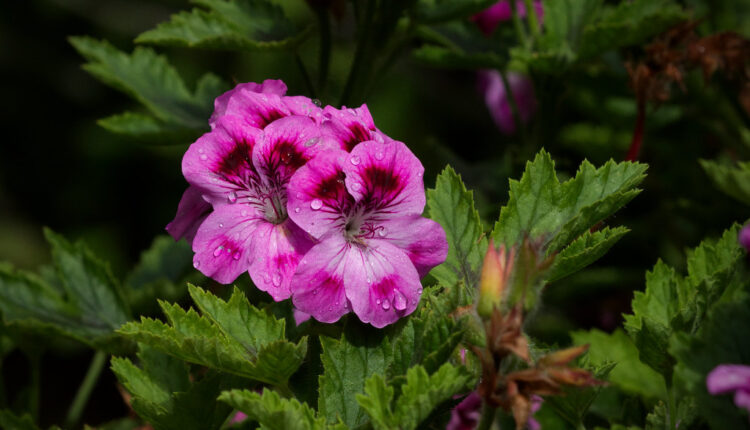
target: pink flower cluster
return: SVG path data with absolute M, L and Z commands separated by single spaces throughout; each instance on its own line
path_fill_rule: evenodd
M 420 277 L 445 260 L 448 246 L 444 232 L 438 223 L 421 217 L 425 204 L 422 164 L 403 143 L 393 140 L 376 128 L 366 105 L 356 109 L 320 107 L 304 96 L 286 96 L 286 85 L 278 80 L 267 80 L 261 84 L 244 83 L 216 99 L 209 131 L 192 144 L 183 158 L 182 171 L 190 185 L 180 201 L 175 219 L 166 228 L 175 239 L 185 237 L 193 245 L 195 268 L 221 283 L 231 283 L 246 270 L 257 287 L 279 301 L 291 297 L 296 308 L 322 322 L 333 322 L 352 310 L 362 321 L 381 328 L 412 312 L 417 306 L 422 291 Z

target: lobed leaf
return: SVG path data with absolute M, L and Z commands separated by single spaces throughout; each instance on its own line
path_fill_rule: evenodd
M 742 162 L 738 163 L 737 167 L 733 167 L 715 162 L 706 160 L 700 160 L 701 165 L 716 187 L 724 193 L 745 204 L 750 206 L 750 162 Z
M 288 399 L 280 397 L 278 393 L 265 388 L 261 394 L 247 390 L 233 390 L 223 392 L 218 399 L 247 414 L 248 418 L 258 422 L 262 429 L 277 430 L 321 430 L 331 428 L 341 428 L 341 425 L 326 425 L 325 418 L 318 417 L 314 410 L 305 403 L 301 403 L 295 399 Z
M 566 247 L 562 249 L 556 257 L 553 265 L 547 277 L 547 282 L 551 282 L 561 279 L 582 269 L 599 259 L 621 238 L 630 230 L 625 227 L 618 227 L 611 229 L 607 227 L 592 233 L 588 231 L 579 237 Z
M 487 246 L 487 240 L 484 236 L 483 229 L 478 213 L 474 207 L 473 193 L 467 190 L 460 177 L 449 165 L 438 175 L 435 189 L 427 189 L 427 216 L 440 224 L 445 230 L 449 246 L 448 256 L 445 262 L 432 270 L 431 274 L 445 286 L 452 286 L 462 281 L 469 291 L 474 291 L 479 279 L 483 259 Z

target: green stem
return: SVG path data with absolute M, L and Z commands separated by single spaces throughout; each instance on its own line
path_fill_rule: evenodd
M 298 52 L 294 53 L 295 62 L 300 71 L 311 98 L 317 98 L 315 88 L 304 64 L 301 57 Z
M 489 430 L 492 426 L 495 420 L 497 409 L 485 403 L 482 412 L 481 418 L 476 430 Z
M 676 427 L 676 417 L 677 413 L 676 406 L 676 401 L 674 395 L 674 391 L 671 385 L 667 387 L 668 405 L 668 418 L 667 423 L 669 430 L 674 430 Z
M 515 0 L 510 0 L 509 2 L 511 7 L 512 15 L 512 19 L 514 27 L 517 37 L 519 41 L 523 46 L 528 47 L 529 41 L 527 37 L 526 32 L 520 19 L 518 14 L 516 2 Z
M 511 111 L 517 131 L 523 138 L 524 134 L 523 126 L 518 105 L 507 77 L 506 73 L 502 70 L 498 70 L 505 88 L 507 98 L 511 108 Z
M 331 42 L 331 36 L 330 19 L 328 9 L 324 7 L 318 7 L 316 10 L 319 26 L 320 36 L 320 50 L 319 65 L 318 90 L 322 93 L 327 83 L 330 62 Z
M 340 105 L 346 105 L 351 103 L 356 84 L 360 77 L 361 71 L 365 64 L 365 60 L 369 53 L 369 48 L 371 43 L 370 34 L 372 28 L 375 9 L 375 0 L 367 0 L 361 26 L 359 33 L 355 55 L 340 101 Z
M 29 405 L 28 410 L 34 422 L 38 422 L 40 397 L 40 392 L 41 354 L 33 353 L 29 355 L 29 357 L 31 368 L 31 378 L 29 392 Z
M 529 23 L 530 31 L 535 40 L 540 34 L 540 29 L 538 17 L 536 13 L 536 8 L 534 7 L 533 0 L 524 0 L 528 22 Z
M 65 422 L 67 428 L 71 428 L 75 426 L 79 420 L 102 371 L 106 362 L 107 354 L 102 351 L 97 351 L 93 357 L 88 370 L 84 378 L 68 411 Z

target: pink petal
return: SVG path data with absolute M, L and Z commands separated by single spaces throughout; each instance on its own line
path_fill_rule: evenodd
M 345 215 L 354 202 L 346 189 L 342 164 L 348 154 L 341 150 L 333 149 L 322 152 L 297 171 L 291 179 L 288 188 L 288 197 L 287 210 L 292 220 L 304 230 L 317 239 L 333 229 L 343 230 L 345 221 Z
M 284 96 L 287 90 L 286 85 L 280 80 L 269 79 L 260 84 L 252 82 L 239 84 L 232 89 L 224 93 L 215 99 L 214 106 L 214 112 L 208 121 L 213 129 L 215 124 L 221 116 L 225 114 L 230 98 L 239 93 L 245 91 L 259 93 L 274 94 L 280 96 Z
M 211 205 L 204 200 L 199 189 L 193 186 L 189 186 L 184 193 L 178 205 L 177 213 L 175 217 L 166 227 L 167 231 L 176 241 L 184 237 L 191 244 L 199 227 L 211 211 L 212 209 Z
M 260 135 L 260 131 L 252 127 L 247 126 L 243 120 L 234 116 L 226 115 L 216 122 L 214 130 L 205 134 L 189 147 L 182 161 L 182 167 L 183 173 L 188 182 L 197 187 L 203 192 L 205 198 L 214 205 L 233 203 L 238 199 L 237 193 L 253 188 L 252 184 L 258 181 L 257 174 L 251 162 L 252 151 Z
M 192 245 L 195 254 L 193 260 L 195 267 L 205 275 L 223 284 L 228 284 L 234 281 L 241 273 L 245 272 L 256 257 L 253 253 L 252 239 L 259 225 L 268 222 L 255 212 L 248 210 L 247 205 L 225 205 L 216 208 L 205 220 L 198 230 Z
M 242 422 L 248 418 L 246 414 L 240 411 L 237 411 L 230 421 L 230 424 L 234 424 Z
M 750 366 L 742 365 L 724 364 L 726 365 L 720 365 L 713 369 L 708 375 L 706 380 L 708 392 L 714 395 L 742 389 L 750 391 Z
M 376 237 L 389 242 L 405 252 L 417 270 L 420 277 L 424 276 L 434 267 L 444 262 L 448 252 L 448 245 L 445 232 L 436 221 L 416 216 L 394 218 L 381 221 L 376 229 Z
M 738 236 L 738 242 L 746 251 L 750 252 L 750 224 L 743 226 Z
M 326 106 L 324 113 L 328 120 L 323 122 L 323 131 L 333 136 L 343 150 L 349 152 L 358 144 L 365 141 L 374 140 L 383 141 L 392 140 L 377 130 L 371 115 L 366 105 L 360 107 L 355 109 L 349 109 L 345 107 L 341 109 L 337 109 L 331 106 Z
M 478 393 L 475 390 L 462 400 L 451 412 L 451 417 L 449 422 L 446 427 L 446 430 L 473 430 L 478 425 L 481 415 L 482 400 Z
M 281 99 L 289 109 L 292 115 L 297 115 L 309 117 L 317 123 L 321 123 L 324 117 L 323 110 L 313 102 L 310 98 L 303 96 L 288 96 Z
M 265 129 L 258 144 L 253 151 L 253 163 L 264 181 L 268 186 L 277 187 L 285 186 L 294 173 L 323 149 L 328 147 L 332 144 L 326 139 L 321 137 L 319 128 L 312 119 L 301 116 L 293 116 L 276 121 Z
M 253 92 L 246 89 L 239 89 L 232 97 L 228 99 L 224 114 L 237 116 L 244 119 L 248 125 L 262 129 L 277 120 L 293 115 L 289 108 L 284 102 L 282 97 L 278 95 Z
M 309 320 L 311 317 L 311 315 L 307 313 L 301 311 L 295 308 L 294 310 L 293 308 L 293 315 L 295 322 L 296 325 L 298 326 Z
M 750 389 L 741 389 L 736 392 L 734 398 L 735 405 L 738 407 L 743 408 L 750 412 Z
M 265 291 L 271 295 L 275 301 L 280 301 L 290 297 L 290 283 L 300 260 L 310 249 L 313 245 L 313 239 L 289 219 L 287 220 L 277 225 L 267 222 L 259 223 L 253 235 L 253 252 L 255 257 L 250 265 L 248 271 L 254 283 L 260 290 Z
M 416 269 L 404 252 L 384 240 L 369 240 L 366 246 L 349 243 L 347 251 L 347 263 L 344 269 L 344 283 L 347 297 L 355 314 L 364 322 L 379 328 L 386 326 L 411 313 L 416 309 L 422 292 L 422 287 Z
M 349 263 L 350 254 L 348 250 L 348 245 L 341 236 L 334 235 L 313 247 L 302 259 L 292 280 L 292 298 L 295 308 L 302 312 L 309 314 L 317 320 L 326 323 L 332 323 L 351 310 L 344 288 L 344 273 Z
M 487 107 L 494 121 L 503 134 L 511 134 L 515 132 L 516 126 L 507 92 L 499 72 L 495 70 L 479 70 L 478 75 L 478 84 L 479 90 L 484 96 Z M 509 72 L 507 78 L 518 107 L 520 119 L 524 123 L 528 122 L 536 111 L 536 100 L 531 80 L 520 74 Z
M 425 205 L 425 194 L 423 181 L 424 167 L 414 154 L 401 142 L 395 141 L 384 143 L 369 140 L 356 146 L 343 164 L 343 168 L 346 175 L 345 183 L 349 192 L 358 203 L 362 203 L 371 213 L 395 216 L 421 215 Z

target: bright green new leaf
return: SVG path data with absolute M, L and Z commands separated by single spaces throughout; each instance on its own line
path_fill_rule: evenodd
M 319 378 L 318 412 L 331 424 L 341 421 L 349 427 L 354 429 L 367 421 L 368 416 L 356 401 L 355 395 L 364 391 L 365 381 L 373 375 L 384 375 L 391 359 L 392 348 L 384 332 L 368 327 L 351 328 L 338 340 L 321 335 L 323 373 Z
M 575 177 L 563 183 L 558 181 L 554 168 L 554 163 L 548 153 L 542 150 L 532 162 L 528 162 L 524 173 L 520 181 L 510 180 L 510 200 L 501 210 L 500 217 L 492 233 L 495 243 L 510 245 L 518 243 L 527 235 L 532 238 L 544 237 L 548 253 L 559 250 L 598 223 L 626 204 L 641 191 L 635 187 L 645 178 L 646 165 L 628 162 L 617 163 L 611 160 L 598 169 L 586 161 L 582 163 Z M 576 246 L 586 245 L 585 241 Z M 605 237 L 599 236 L 600 242 Z
M 708 373 L 721 364 L 736 364 L 750 366 L 750 343 L 747 338 L 750 331 L 750 297 L 738 302 L 718 304 L 710 313 L 709 317 L 697 334 L 681 333 L 672 338 L 669 351 L 677 360 L 675 371 L 675 382 L 677 386 L 694 397 L 697 407 L 692 409 L 709 422 L 711 428 L 722 429 L 737 429 L 748 428 L 748 414 L 735 405 L 731 394 L 717 395 L 709 394 L 706 387 L 706 380 Z M 750 291 L 750 285 L 745 284 L 744 288 Z
M 673 334 L 679 332 L 694 332 L 714 304 L 721 301 L 731 301 L 735 292 L 748 282 L 739 275 L 742 252 L 736 240 L 740 225 L 736 225 L 724 233 L 718 241 L 706 240 L 688 254 L 688 273 L 686 277 L 681 276 L 661 261 L 646 276 L 646 288 L 644 292 L 635 292 L 632 304 L 633 315 L 625 315 L 625 327 L 638 348 L 641 361 L 647 364 L 664 375 L 670 375 L 674 361 L 666 349 Z
M 445 230 L 449 246 L 448 256 L 445 262 L 432 270 L 431 274 L 446 286 L 452 286 L 461 281 L 472 292 L 477 286 L 487 242 L 478 213 L 474 207 L 473 193 L 467 190 L 460 177 L 449 165 L 437 177 L 435 189 L 427 189 L 427 208 L 426 215 L 440 224 Z
M 82 243 L 72 244 L 49 230 L 45 230 L 46 237 L 51 246 L 54 266 L 53 285 L 38 276 L 6 268 L 0 268 L 0 307 L 5 324 L 17 326 L 36 332 L 62 334 L 96 347 L 111 350 L 119 348 L 113 331 L 130 318 L 128 309 L 122 297 L 119 286 L 112 276 L 107 265 L 96 258 Z
M 735 167 L 706 160 L 700 160 L 701 165 L 716 187 L 728 195 L 745 204 L 750 206 L 750 162 L 741 162 Z
M 304 39 L 307 31 L 297 31 L 292 23 L 285 16 L 281 6 L 266 0 L 194 0 L 193 2 L 207 9 L 194 9 L 190 12 L 184 11 L 172 16 L 170 20 L 159 24 L 156 28 L 145 32 L 136 38 L 137 43 L 198 48 L 236 50 L 260 50 L 289 49 L 294 47 Z
M 556 257 L 553 265 L 547 277 L 547 282 L 553 282 L 580 270 L 597 260 L 602 256 L 621 238 L 630 230 L 625 227 L 618 227 L 611 229 L 607 227 L 593 233 L 587 231 L 562 250 Z
M 126 337 L 153 347 L 182 360 L 274 385 L 286 386 L 287 380 L 301 365 L 307 350 L 307 341 L 305 337 L 296 345 L 284 339 L 284 323 L 250 305 L 238 289 L 228 302 L 212 297 L 201 289 L 190 286 L 191 294 L 204 315 L 200 315 L 192 309 L 186 312 L 180 306 L 159 302 L 170 324 L 144 317 L 139 323 L 132 322 L 123 326 L 118 332 Z
M 341 424 L 327 425 L 325 418 L 318 417 L 314 410 L 305 403 L 301 403 L 297 400 L 283 398 L 274 391 L 264 389 L 262 394 L 246 390 L 237 390 L 225 391 L 219 396 L 219 400 L 227 403 L 233 407 L 247 414 L 248 418 L 257 422 L 261 425 L 260 429 L 277 430 L 317 430 L 347 428 Z
M 128 132 L 140 137 L 194 136 L 207 129 L 207 120 L 212 111 L 214 98 L 226 90 L 226 86 L 216 75 L 206 74 L 197 82 L 195 92 L 190 92 L 181 77 L 163 56 L 158 55 L 151 49 L 138 47 L 130 55 L 120 51 L 105 41 L 100 41 L 87 37 L 71 37 L 70 42 L 88 61 L 83 68 L 104 83 L 125 93 L 139 102 L 149 111 L 151 115 L 128 113 L 104 119 L 102 124 L 110 130 Z
M 141 345 L 138 355 L 140 367 L 136 366 L 127 358 L 112 357 L 111 367 L 118 379 L 132 396 L 131 405 L 138 415 L 151 423 L 156 430 L 183 430 L 188 428 L 219 429 L 231 411 L 230 406 L 214 401 L 221 391 L 237 386 L 237 378 L 210 372 L 196 382 L 191 382 L 188 367 L 185 363 L 145 345 Z
M 619 329 L 610 334 L 594 329 L 588 331 L 578 331 L 570 333 L 574 344 L 579 345 L 586 344 L 590 345 L 587 355 L 589 362 L 594 365 L 599 365 L 610 362 L 616 365 L 609 373 L 607 380 L 622 390 L 633 394 L 637 394 L 649 399 L 662 399 L 666 392 L 666 388 L 663 377 L 652 369 L 641 362 L 638 357 L 638 350 L 632 341 L 625 332 Z
M 406 373 L 406 382 L 401 388 L 401 394 L 395 404 L 395 410 L 391 405 L 394 392 L 393 387 L 387 386 L 381 375 L 373 375 L 366 383 L 365 395 L 357 394 L 357 400 L 370 416 L 375 429 L 416 429 L 432 412 L 439 405 L 449 400 L 456 394 L 463 392 L 468 389 L 469 383 L 472 379 L 464 367 L 457 367 L 446 363 L 430 376 L 422 366 L 415 366 Z

